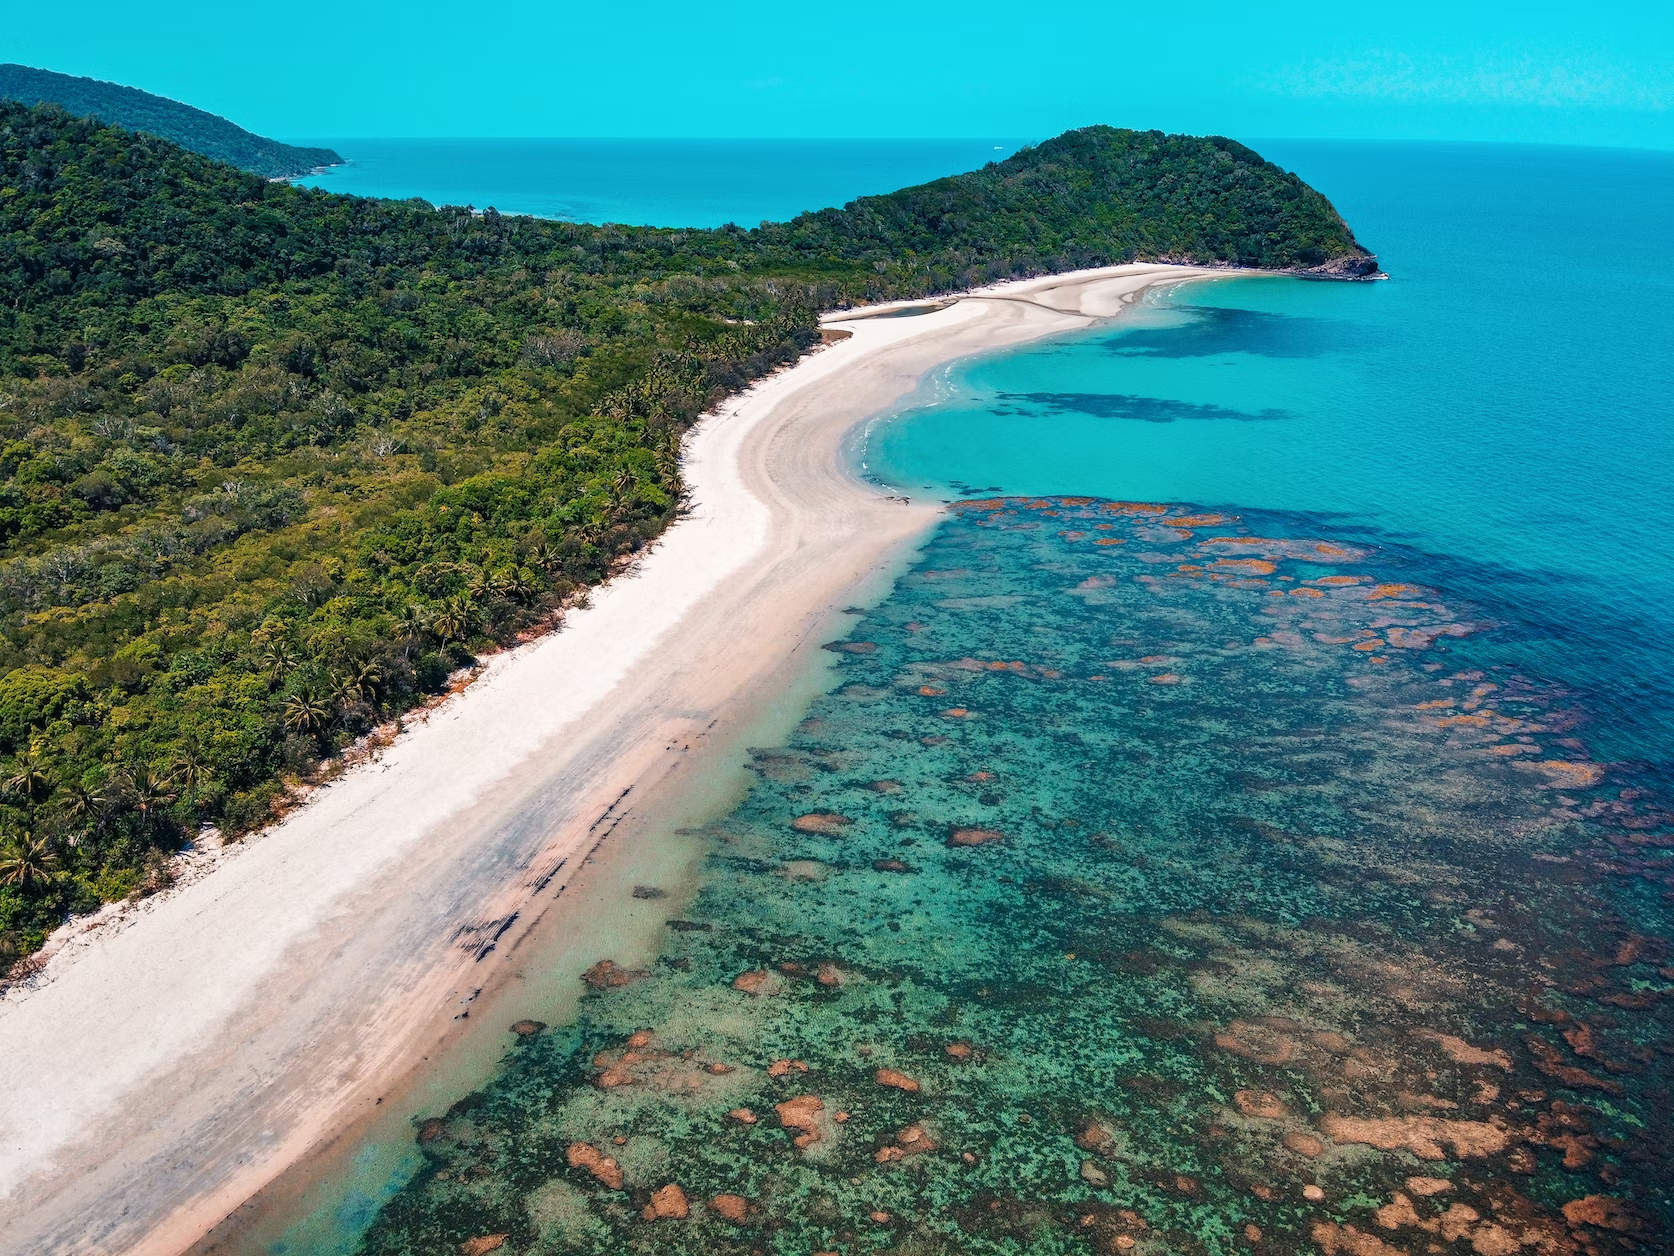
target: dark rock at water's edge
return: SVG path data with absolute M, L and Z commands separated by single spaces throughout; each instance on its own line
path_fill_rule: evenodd
M 1292 270 L 1288 272 L 1306 278 L 1311 278 L 1356 281 L 1382 280 L 1390 277 L 1379 267 L 1376 255 L 1364 253 L 1357 256 L 1335 258 L 1316 266 Z
M 1390 277 L 1379 267 L 1377 256 L 1354 244 L 1355 252 L 1327 258 L 1310 264 L 1261 268 L 1273 272 L 1302 278 L 1353 281 L 1383 280 Z M 1142 257 L 1134 260 L 1212 269 L 1234 269 L 1239 263 L 1215 259 L 1203 259 L 1188 255 L 1170 254 L 1156 257 Z M 824 648 L 843 649 L 841 642 Z
M 326 148 L 298 147 L 256 135 L 217 115 L 131 87 L 14 64 L 0 65 L 0 98 L 31 105 L 54 104 L 73 114 L 98 117 L 102 121 L 164 138 L 195 152 L 273 179 L 302 175 L 344 161 L 335 151 Z

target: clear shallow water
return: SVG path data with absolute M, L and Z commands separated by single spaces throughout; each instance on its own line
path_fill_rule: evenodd
M 1545 672 L 1608 691 L 1612 755 L 1667 758 L 1674 743 L 1674 650 L 1661 628 L 1674 614 L 1674 289 L 1674 158 L 1671 154 L 1472 145 L 1346 145 L 1273 142 L 1262 148 L 1327 192 L 1394 278 L 1385 283 L 1343 284 L 1260 278 L 1189 285 L 1149 304 L 1138 319 L 1108 329 L 950 368 L 929 382 L 923 404 L 875 427 L 864 454 L 872 475 L 912 491 L 1064 492 L 1316 512 L 1402 545 L 1518 622 L 1519 657 Z
M 750 227 L 763 220 L 783 221 L 800 213 L 974 169 L 1017 152 L 1020 140 L 666 140 L 582 139 L 337 139 L 326 142 L 348 162 L 297 182 L 338 192 L 392 198 L 420 197 L 436 204 L 463 204 L 575 221 L 662 226 L 716 227 L 732 221 Z
M 895 485 L 965 498 L 888 597 L 836 646 L 837 682 L 784 744 L 756 752 L 757 787 L 713 827 L 700 893 L 650 965 L 598 971 L 577 1020 L 516 1042 L 498 1079 L 447 1109 L 413 1114 L 420 1169 L 382 1208 L 343 1212 L 335 1245 L 373 1252 L 775 1252 L 1498 1254 L 1667 1250 L 1671 1205 L 1670 709 L 1669 442 L 1668 157 L 1525 150 L 1267 145 L 1335 198 L 1398 279 L 1377 286 L 1241 280 L 1184 289 L 1131 323 L 955 368 L 866 445 L 870 470 Z

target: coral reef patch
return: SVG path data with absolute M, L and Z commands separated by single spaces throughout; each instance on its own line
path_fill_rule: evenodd
M 1495 662 L 1495 618 L 1363 538 L 1332 537 L 1318 520 L 1082 499 L 974 500 L 956 508 L 894 590 L 833 652 L 837 682 L 783 746 L 755 753 L 756 786 L 715 826 L 700 894 L 647 970 L 593 969 L 576 1023 L 518 1032 L 501 1075 L 469 1104 L 418 1126 L 424 1169 L 377 1216 L 363 1250 L 393 1256 L 448 1252 L 749 1254 L 1323 1253 L 1327 1256 L 1574 1256 L 1670 1250 L 1674 959 L 1668 945 L 1673 835 L 1667 801 L 1631 766 L 1591 758 L 1581 697 Z

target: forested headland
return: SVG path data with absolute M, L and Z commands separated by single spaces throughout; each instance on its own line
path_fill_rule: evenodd
M 28 105 L 55 104 L 71 114 L 96 117 L 108 123 L 168 139 L 191 151 L 272 178 L 297 176 L 324 166 L 340 164 L 343 159 L 331 149 L 290 145 L 255 134 L 218 115 L 131 87 L 14 64 L 0 64 L 0 98 Z
M 1160 258 L 1357 274 L 1375 267 L 1324 197 L 1236 142 L 1095 127 L 1063 135 L 982 170 L 755 229 L 682 230 L 582 225 L 332 194 L 269 181 L 156 138 L 46 107 L 0 106 L 0 961 L 28 955 L 67 914 L 167 884 L 169 855 L 206 825 L 234 838 L 266 823 L 297 785 L 319 779 L 348 744 L 434 693 L 477 655 L 537 630 L 657 535 L 678 512 L 681 434 L 706 408 L 815 346 L 821 309 L 1081 266 Z

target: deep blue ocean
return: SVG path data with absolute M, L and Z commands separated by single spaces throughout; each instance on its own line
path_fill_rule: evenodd
M 887 594 L 832 643 L 832 683 L 783 743 L 751 751 L 752 788 L 702 832 L 703 871 L 678 893 L 654 963 L 592 971 L 579 1014 L 511 1009 L 546 1026 L 513 1039 L 495 1077 L 421 1109 L 389 1144 L 363 1148 L 348 1179 L 323 1186 L 266 1252 L 750 1253 L 1213 1254 L 1620 1253 L 1669 1250 L 1674 1227 L 1674 797 L 1674 432 L 1674 154 L 1528 147 L 1258 142 L 1331 197 L 1392 278 L 1362 285 L 1247 277 L 1177 287 L 1115 323 L 947 368 L 855 442 L 856 463 L 885 485 L 948 500 L 948 514 Z M 735 205 L 669 183 L 613 215 L 629 221 L 747 221 L 776 195 L 768 168 Z M 874 189 L 802 166 L 790 199 Z

